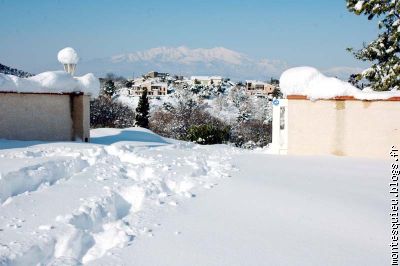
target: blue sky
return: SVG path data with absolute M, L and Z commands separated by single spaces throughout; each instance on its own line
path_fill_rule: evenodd
M 178 1 L 174 0 L 164 1 L 148 0 L 144 1 L 98 0 L 75 1 L 59 0 L 24 1 L 18 0 L 0 0 L 0 14 L 2 18 L 0 25 L 0 63 L 35 72 L 51 69 L 58 65 L 56 58 L 57 51 L 66 46 L 71 46 L 78 50 L 82 60 L 101 58 L 123 53 L 139 51 L 161 46 L 187 46 L 191 48 L 209 48 L 221 46 L 246 54 L 254 58 L 278 59 L 286 62 L 290 65 L 311 65 L 320 68 L 347 67 L 365 67 L 363 63 L 356 60 L 344 48 L 349 47 L 361 47 L 363 41 L 371 41 L 377 34 L 376 23 L 347 12 L 345 0 L 270 0 L 258 1 L 252 0 L 208 1 Z

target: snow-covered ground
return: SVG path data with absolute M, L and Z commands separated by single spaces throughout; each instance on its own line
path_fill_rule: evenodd
M 158 265 L 385 265 L 389 263 L 389 251 L 388 184 L 390 165 L 385 161 L 328 157 L 299 157 L 268 155 L 260 151 L 241 150 L 224 145 L 202 146 L 163 138 L 145 129 L 134 128 L 121 130 L 113 129 L 92 129 L 92 143 L 51 143 L 8 141 L 0 140 L 0 265 Z

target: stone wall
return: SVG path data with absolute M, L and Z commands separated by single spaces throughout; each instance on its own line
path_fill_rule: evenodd
M 3 93 L 0 93 L 0 138 L 18 140 L 68 141 L 73 140 L 89 141 L 90 120 L 89 113 L 89 96 L 73 94 L 49 94 L 27 93 Z

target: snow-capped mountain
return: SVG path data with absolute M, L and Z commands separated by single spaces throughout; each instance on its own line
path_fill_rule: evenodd
M 138 76 L 150 71 L 167 72 L 173 74 L 188 76 L 195 75 L 220 75 L 235 80 L 256 79 L 265 80 L 271 77 L 279 78 L 282 72 L 290 67 L 288 63 L 280 60 L 274 60 L 263 58 L 259 59 L 253 58 L 243 53 L 223 47 L 205 48 L 189 48 L 185 46 L 177 47 L 162 47 L 152 48 L 147 50 L 115 55 L 108 57 L 81 62 L 77 70 L 82 73 L 93 72 L 100 77 L 110 72 L 127 77 Z M 322 68 L 321 71 L 325 74 L 347 80 L 350 74 L 359 73 L 362 69 L 358 67 L 354 67 L 340 66 L 341 67 Z
M 193 49 L 183 46 L 178 47 L 161 47 L 130 53 L 115 55 L 110 57 L 83 62 L 80 67 L 82 70 L 94 72 L 99 75 L 103 75 L 108 72 L 112 72 L 126 76 L 139 75 L 153 70 L 156 71 L 185 75 L 220 75 L 236 79 L 265 79 L 268 77 L 279 77 L 280 73 L 287 67 L 286 63 L 278 60 L 270 60 L 266 59 L 258 60 L 251 58 L 245 54 L 222 47 L 216 47 L 208 49 L 204 48 L 199 48 Z
M 182 64 L 204 63 L 217 62 L 218 61 L 236 65 L 240 65 L 244 61 L 249 59 L 244 55 L 238 52 L 221 47 L 217 47 L 209 49 L 199 48 L 193 49 L 183 46 L 181 46 L 176 48 L 164 47 L 153 48 L 142 52 L 138 52 L 118 55 L 112 57 L 111 60 L 115 63 L 127 61 L 131 63 L 141 61 L 170 62 L 174 62 Z

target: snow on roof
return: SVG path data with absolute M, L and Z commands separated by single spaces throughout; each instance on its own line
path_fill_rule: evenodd
M 207 80 L 210 78 L 207 76 L 191 76 L 190 79 L 193 80 Z
M 257 80 L 247 80 L 244 82 L 248 83 L 257 84 L 261 84 L 265 85 L 269 83 Z
M 364 100 L 382 100 L 400 96 L 400 91 L 394 90 L 395 91 L 377 92 L 368 88 L 361 90 L 353 86 L 349 83 L 332 77 L 327 77 L 315 68 L 306 66 L 304 67 L 297 67 L 289 69 L 282 73 L 280 80 L 280 87 L 283 94 L 288 95 L 303 95 L 312 100 L 321 99 L 329 99 L 341 96 L 351 96 L 357 99 Z
M 67 93 L 80 92 L 93 97 L 97 97 L 100 89 L 100 81 L 91 73 L 85 75 L 80 77 L 74 77 L 64 71 L 49 71 L 27 78 L 21 78 L 11 75 L 0 74 L 0 91 L 3 92 L 32 93 Z
M 151 85 L 154 86 L 161 86 L 159 87 L 167 86 L 167 83 L 165 82 L 155 82 L 153 83 L 152 81 Z
M 58 52 L 58 61 L 63 64 L 77 64 L 79 60 L 78 54 L 77 53 L 74 49 L 70 47 L 66 47 Z
M 197 79 L 198 80 L 205 80 L 218 79 L 222 79 L 222 77 L 220 76 L 191 76 L 190 79 L 193 80 Z

